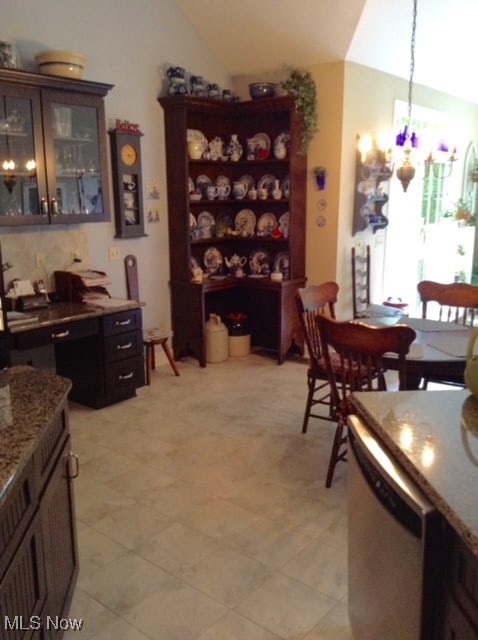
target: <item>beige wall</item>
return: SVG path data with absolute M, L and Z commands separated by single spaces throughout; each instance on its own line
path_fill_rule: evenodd
M 116 85 L 106 99 L 107 120 L 112 124 L 117 117 L 139 123 L 145 135 L 142 139 L 144 185 L 151 178 L 158 178 L 161 192 L 159 224 L 146 224 L 147 238 L 117 241 L 113 222 L 85 225 L 74 229 L 57 227 L 32 236 L 38 251 L 48 254 L 47 266 L 50 271 L 63 267 L 68 256 L 54 251 L 48 252 L 48 246 L 69 248 L 79 244 L 90 266 L 108 271 L 113 281 L 110 291 L 114 295 L 125 296 L 124 262 L 108 262 L 109 246 L 119 246 L 123 256 L 131 252 L 139 258 L 141 296 L 148 303 L 144 310 L 145 323 L 170 325 L 167 199 L 162 112 L 156 98 L 165 88 L 165 69 L 172 64 L 184 66 L 191 73 L 199 73 L 226 88 L 231 82 L 220 61 L 215 58 L 184 17 L 173 0 L 136 0 L 131 4 L 100 0 L 94 3 L 75 0 L 6 0 L 2 5 L 0 40 L 13 42 L 18 46 L 25 68 L 32 68 L 35 53 L 45 49 L 63 48 L 81 51 L 87 55 L 86 78 Z M 356 137 L 358 133 L 391 126 L 394 99 L 407 97 L 407 81 L 352 63 L 337 62 L 311 67 L 311 72 L 317 83 L 319 130 L 310 147 L 308 162 L 306 265 L 309 283 L 336 279 L 341 286 L 341 306 L 350 312 L 350 248 L 355 240 L 352 236 L 353 185 Z M 470 125 L 470 139 L 478 140 L 478 107 L 417 85 L 414 98 L 416 103 L 460 115 Z M 1 230 L 0 237 L 5 259 L 17 264 L 8 276 L 35 277 L 32 263 L 19 264 L 22 248 L 32 232 Z M 248 77 L 234 78 L 234 87 L 242 98 L 248 98 L 247 83 L 259 79 L 278 81 L 287 75 L 286 67 L 280 65 L 275 72 Z M 317 192 L 310 169 L 319 164 L 328 167 L 327 189 Z M 317 225 L 318 215 L 324 215 L 326 225 L 321 228 Z M 325 209 L 319 210 L 320 200 L 326 200 Z
M 131 3 L 97 0 L 91 2 L 84 0 L 5 0 L 2 4 L 2 19 L 0 23 L 0 41 L 12 42 L 18 46 L 24 69 L 35 69 L 34 56 L 43 49 L 68 49 L 82 52 L 88 57 L 84 76 L 89 80 L 115 84 L 105 101 L 108 125 L 112 126 L 117 118 L 139 123 L 144 134 L 141 141 L 143 162 L 143 185 L 150 178 L 158 178 L 160 187 L 160 223 L 145 223 L 146 238 L 123 240 L 115 239 L 114 222 L 67 227 L 56 226 L 40 232 L 0 229 L 0 238 L 4 259 L 13 263 L 15 267 L 6 273 L 6 281 L 14 277 L 38 278 L 33 260 L 24 254 L 24 245 L 46 254 L 46 265 L 49 272 L 64 268 L 72 249 L 87 253 L 84 261 L 90 266 L 107 271 L 113 281 L 109 289 L 113 295 L 125 297 L 126 293 L 123 261 L 109 262 L 109 246 L 119 247 L 123 257 L 131 252 L 138 257 L 141 297 L 146 303 L 144 310 L 144 324 L 170 326 L 168 231 L 167 218 L 167 190 L 165 166 L 163 114 L 156 97 L 166 88 L 165 71 L 169 65 L 181 65 L 191 73 L 202 74 L 210 81 L 229 87 L 229 78 L 221 64 L 197 35 L 173 0 L 136 0 Z

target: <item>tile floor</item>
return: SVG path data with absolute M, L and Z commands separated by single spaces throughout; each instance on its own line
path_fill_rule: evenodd
M 153 372 L 151 386 L 138 389 L 138 398 L 98 411 L 72 404 L 70 413 L 74 453 L 79 454 L 81 467 L 75 490 L 81 572 L 69 616 L 84 619 L 83 631 L 68 631 L 64 638 L 112 640 L 351 640 L 347 611 L 346 522 L 345 509 L 346 466 L 339 465 L 332 489 L 324 489 L 324 479 L 334 426 L 330 422 L 312 420 L 307 435 L 300 434 L 306 390 L 305 362 L 292 360 L 279 367 L 272 358 L 254 354 L 201 369 L 194 359 L 179 363 L 181 377 L 174 377 L 166 364 Z

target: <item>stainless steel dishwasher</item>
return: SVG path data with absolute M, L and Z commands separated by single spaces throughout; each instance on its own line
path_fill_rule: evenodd
M 433 616 L 429 615 L 428 606 L 433 599 L 430 591 L 433 587 L 431 580 L 426 579 L 425 566 L 430 566 L 430 560 L 436 511 L 423 494 L 397 464 L 393 462 L 376 437 L 357 416 L 349 416 L 348 492 L 348 603 L 350 623 L 355 640 L 418 640 L 430 638 Z

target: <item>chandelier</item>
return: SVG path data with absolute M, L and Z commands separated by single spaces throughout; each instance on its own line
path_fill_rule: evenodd
M 393 141 L 399 154 L 393 152 L 390 143 L 385 144 L 374 140 L 369 136 L 362 136 L 359 140 L 358 149 L 361 156 L 363 178 L 375 169 L 369 165 L 372 158 L 372 165 L 382 164 L 382 172 L 387 173 L 391 176 L 395 165 L 399 165 L 396 169 L 396 174 L 402 186 L 404 192 L 406 192 L 410 183 L 415 176 L 414 156 L 418 156 L 418 148 L 425 143 L 416 132 L 412 130 L 412 109 L 414 82 L 417 11 L 418 0 L 413 0 L 412 27 L 410 49 L 410 63 L 408 87 L 407 115 L 403 129 L 394 134 Z M 449 150 L 448 144 L 441 140 L 437 143 L 431 143 L 429 147 L 435 150 L 430 151 L 423 160 L 425 178 L 431 175 L 438 179 L 444 179 L 450 176 L 456 157 L 456 149 Z

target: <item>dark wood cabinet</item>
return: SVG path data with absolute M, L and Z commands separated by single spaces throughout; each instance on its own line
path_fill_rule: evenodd
M 478 640 L 478 559 L 452 527 L 448 527 L 445 546 L 446 552 L 445 577 L 443 588 L 443 606 L 436 609 L 439 620 L 439 626 L 438 640 Z
M 66 224 L 71 223 L 108 221 L 110 214 L 104 98 L 112 86 L 100 83 L 54 77 L 17 70 L 0 69 L 0 157 L 2 161 L 0 180 L 0 226 L 37 225 L 56 223 Z
M 57 373 L 71 379 L 73 384 L 70 399 L 94 408 L 100 408 L 136 396 L 136 388 L 144 385 L 144 365 L 142 327 L 142 315 L 140 309 L 129 309 L 82 321 L 88 323 L 93 320 L 96 325 L 96 331 L 81 338 L 68 341 L 55 342 L 55 357 Z
M 56 621 L 67 616 L 78 573 L 78 558 L 72 482 L 77 470 L 76 464 L 71 465 L 69 429 L 66 401 L 63 401 L 56 416 L 40 437 L 26 461 L 23 469 L 15 479 L 0 507 L 0 613 L 2 624 L 2 640 L 56 640 L 63 636 L 64 630 Z
M 210 313 L 221 315 L 230 312 L 243 311 L 248 313 L 253 347 L 271 350 L 277 354 L 278 363 L 282 363 L 291 347 L 303 352 L 303 343 L 294 305 L 294 297 L 298 287 L 305 283 L 305 244 L 306 158 L 298 154 L 301 123 L 292 97 L 287 96 L 246 102 L 227 102 L 187 96 L 169 96 L 158 99 L 164 111 L 168 186 L 170 273 L 174 356 L 178 358 L 190 354 L 197 357 L 202 367 L 206 364 L 205 323 Z M 245 178 L 256 186 L 269 185 L 269 194 L 265 199 L 235 198 L 233 192 L 223 199 L 207 199 L 205 192 L 200 200 L 190 200 L 190 187 L 209 180 L 213 186 L 223 180 L 231 186 Z M 216 159 L 190 159 L 188 155 L 188 137 L 198 132 L 209 142 L 219 137 L 224 143 L 224 150 L 235 133 L 244 150 L 240 161 L 232 161 L 223 155 Z M 212 251 L 219 256 L 220 268 L 201 283 L 192 282 L 191 267 L 196 265 L 207 271 L 207 255 Z M 265 157 L 250 159 L 247 148 L 249 140 L 259 138 L 269 140 L 270 146 Z M 246 258 L 245 277 L 238 278 L 228 272 L 226 265 L 234 254 Z M 254 221 L 251 233 L 241 234 L 237 215 L 244 210 L 251 212 Z M 191 225 L 196 224 L 205 210 L 212 230 L 203 237 L 192 232 Z M 264 232 L 259 221 L 267 218 L 285 221 L 281 233 Z M 251 272 L 251 264 L 257 255 L 264 255 L 269 268 L 259 276 Z M 286 136 L 288 146 L 286 157 L 274 153 L 274 142 Z M 283 282 L 272 281 L 268 273 L 275 268 L 283 271 Z M 281 197 L 273 198 L 271 192 L 277 180 L 282 191 Z

